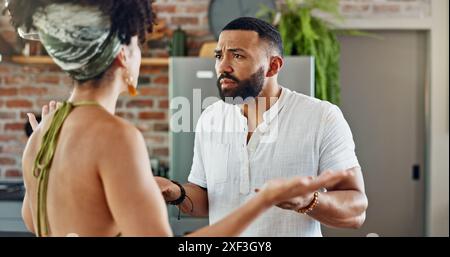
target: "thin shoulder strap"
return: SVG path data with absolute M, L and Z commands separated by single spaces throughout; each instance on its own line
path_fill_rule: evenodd
M 64 102 L 63 104 L 55 113 L 52 121 L 42 140 L 41 146 L 34 163 L 33 172 L 34 177 L 36 177 L 38 181 L 37 198 L 37 236 L 49 236 L 49 231 L 46 208 L 47 198 L 46 200 L 49 173 L 55 151 L 60 130 L 64 121 L 73 108 L 72 104 L 68 102 Z
M 71 104 L 75 107 L 82 106 L 101 106 L 98 102 L 94 101 L 90 101 L 86 100 L 87 101 L 82 101 L 74 102 Z

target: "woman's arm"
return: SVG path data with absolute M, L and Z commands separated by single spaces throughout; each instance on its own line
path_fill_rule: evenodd
M 144 139 L 138 130 L 130 125 L 121 121 L 114 124 L 104 124 L 111 127 L 113 125 L 113 129 L 105 130 L 105 134 L 100 142 L 96 147 L 101 147 L 103 154 L 100 158 L 99 163 L 99 170 L 100 178 L 103 184 L 107 202 L 113 217 L 120 231 L 123 236 L 171 236 L 172 232 L 168 220 L 167 208 L 157 185 L 153 177 L 148 154 Z

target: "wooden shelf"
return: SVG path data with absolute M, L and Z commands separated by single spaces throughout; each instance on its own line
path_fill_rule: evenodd
M 169 58 L 142 58 L 141 62 L 141 66 L 168 66 L 169 64 Z
M 55 63 L 53 61 L 50 57 L 46 56 L 28 56 L 30 57 L 22 56 L 12 56 L 11 59 L 14 62 L 20 64 L 25 64 L 29 65 L 36 64 L 41 64 L 50 65 Z M 141 66 L 168 66 L 169 62 L 168 58 L 142 58 L 141 62 Z
M 44 56 L 32 56 L 28 57 L 24 56 L 12 56 L 11 59 L 14 62 L 20 64 L 54 64 L 54 63 L 50 57 Z

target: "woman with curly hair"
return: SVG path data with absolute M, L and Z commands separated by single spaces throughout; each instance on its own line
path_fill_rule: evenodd
M 151 171 L 146 144 L 140 132 L 128 122 L 114 115 L 118 95 L 126 91 L 135 95 L 141 57 L 139 42 L 144 43 L 146 32 L 151 32 L 153 19 L 151 4 L 148 0 L 104 0 L 100 1 L 86 0 L 79 1 L 61 0 L 10 0 L 7 7 L 13 24 L 21 35 L 35 33 L 55 63 L 74 79 L 74 88 L 68 100 L 56 109 L 53 102 L 49 108 L 55 109 L 45 116 L 28 141 L 22 159 L 24 181 L 26 189 L 22 213 L 27 228 L 38 236 L 63 236 L 73 233 L 83 236 L 171 236 L 172 232 L 169 223 L 165 203 Z M 351 173 L 335 173 L 308 180 L 297 178 L 270 181 L 250 200 L 220 221 L 193 233 L 197 236 L 237 236 L 258 216 L 273 205 L 300 194 L 305 190 L 316 190 L 330 183 L 335 183 Z

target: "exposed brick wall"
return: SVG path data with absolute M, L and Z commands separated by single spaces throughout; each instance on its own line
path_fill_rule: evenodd
M 68 98 L 72 88 L 70 79 L 55 66 L 51 65 L 39 66 L 25 66 L 8 63 L 1 63 L 0 69 L 0 170 L 3 177 L 20 176 L 20 167 L 21 155 L 27 139 L 25 134 L 24 127 L 27 112 L 40 113 L 40 107 L 52 99 L 62 101 Z M 149 154 L 160 159 L 166 163 L 168 159 L 168 80 L 166 67 L 148 67 L 144 66 L 141 70 L 141 75 L 139 79 L 140 95 L 136 97 L 121 96 L 117 104 L 117 115 L 125 118 L 137 126 L 143 134 L 148 146 Z
M 64 100 L 69 96 L 71 88 L 71 81 L 54 65 L 40 66 L 24 66 L 6 62 L 1 62 L 0 67 L 0 179 L 7 177 L 21 178 L 21 155 L 27 139 L 24 132 L 25 112 L 32 112 L 39 113 L 42 105 L 50 100 Z M 122 96 L 118 102 L 117 114 L 132 122 L 141 130 L 145 138 L 150 156 L 159 158 L 164 162 L 168 162 L 168 72 L 167 67 L 152 67 L 146 66 L 141 68 L 141 77 L 139 78 L 140 96 L 133 98 Z M 155 9 L 158 13 L 158 18 L 165 21 L 169 29 L 173 30 L 179 25 L 188 32 L 188 39 L 189 55 L 197 55 L 199 48 L 203 42 L 215 39 L 209 32 L 207 13 L 209 0 L 156 0 Z M 341 0 L 341 12 L 348 17 L 416 17 L 429 16 L 430 0 Z M 148 56 L 168 56 L 169 32 L 168 36 L 158 41 L 149 42 L 149 51 L 143 53 Z M 15 33 L 8 24 L 7 18 L 0 16 L 0 36 L 10 42 L 15 42 Z M 0 0 L 0 6 L 3 6 L 3 0 Z

